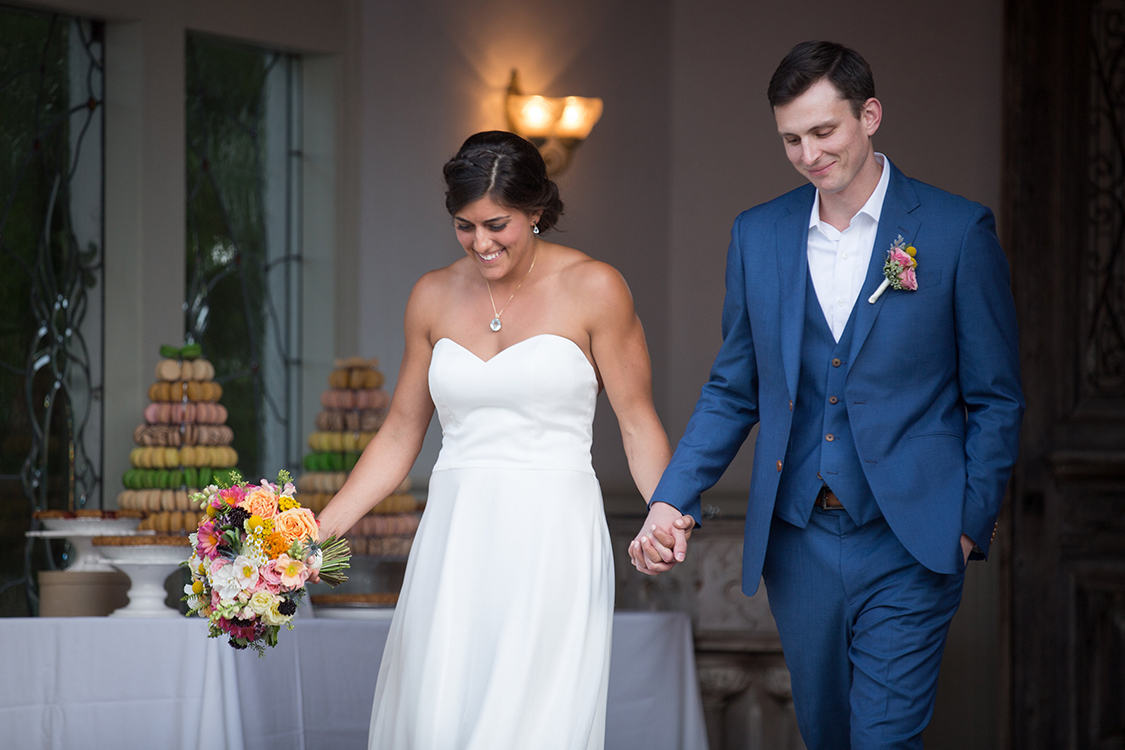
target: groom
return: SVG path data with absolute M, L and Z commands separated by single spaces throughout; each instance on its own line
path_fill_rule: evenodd
M 904 176 L 871 143 L 883 117 L 868 64 L 858 53 L 836 43 L 806 42 L 792 49 L 771 78 L 768 95 L 787 157 L 810 184 L 742 213 L 735 221 L 727 263 L 722 345 L 689 425 L 654 495 L 645 527 L 629 549 L 639 570 L 659 574 L 685 558 L 686 534 L 699 521 L 700 495 L 720 478 L 755 423 L 759 423 L 745 531 L 742 590 L 752 596 L 763 577 L 789 667 L 799 727 L 808 748 L 921 748 L 921 733 L 931 717 L 947 628 L 960 602 L 966 560 L 986 556 L 1017 449 L 1023 402 L 1018 369 L 1017 330 L 1008 270 L 989 209 Z M 891 249 L 901 263 L 890 271 L 896 282 L 878 293 Z

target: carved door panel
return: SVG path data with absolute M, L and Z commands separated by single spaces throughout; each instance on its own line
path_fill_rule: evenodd
M 1023 750 L 1068 748 L 1125 749 L 1125 0 L 1009 0 L 1007 9 L 1004 238 L 1013 268 L 1013 287 L 1020 316 L 1024 384 L 1028 405 L 1010 509 L 1007 630 L 1010 660 L 1006 746 Z

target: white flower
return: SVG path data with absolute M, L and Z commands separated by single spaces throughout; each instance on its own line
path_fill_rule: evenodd
M 258 567 L 251 558 L 245 555 L 239 555 L 230 566 L 234 568 L 234 575 L 238 581 L 240 590 L 252 588 L 257 584 L 259 576 Z
M 233 563 L 228 563 L 217 569 L 213 566 L 210 572 L 211 585 L 213 590 L 218 592 L 220 599 L 226 601 L 231 601 L 238 595 L 243 588 L 237 577 L 238 566 Z
M 249 559 L 252 565 L 257 569 L 269 561 L 268 557 L 262 549 L 262 540 L 255 538 L 248 538 L 246 543 L 243 546 L 242 554 Z
M 194 611 L 202 608 L 204 601 L 202 593 L 205 589 L 201 589 L 201 593 L 197 593 L 194 588 L 196 583 L 199 579 L 193 577 L 192 582 L 185 585 L 183 590 L 186 596 L 185 600 L 190 610 Z
M 279 598 L 267 611 L 262 614 L 262 621 L 268 625 L 280 625 L 284 624 L 290 620 L 292 616 L 282 615 L 278 610 Z
M 279 597 L 267 591 L 259 591 L 252 596 L 248 605 L 251 610 L 258 615 L 264 615 L 273 608 L 275 608 L 280 601 Z

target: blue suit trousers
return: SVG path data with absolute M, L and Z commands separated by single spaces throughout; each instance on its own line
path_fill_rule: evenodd
M 770 606 L 776 620 L 791 678 L 798 723 L 808 750 L 870 750 L 876 748 L 922 748 L 921 734 L 932 715 L 940 663 L 950 622 L 960 603 L 965 569 L 945 575 L 928 570 L 909 553 L 881 517 L 857 528 L 844 509 L 825 510 L 817 507 L 804 530 L 775 517 L 772 522 L 763 572 Z

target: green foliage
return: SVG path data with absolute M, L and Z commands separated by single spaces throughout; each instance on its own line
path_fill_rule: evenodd
M 217 486 L 224 489 L 228 489 L 245 483 L 242 476 L 237 470 L 232 469 L 228 471 L 221 471 L 216 472 L 214 480 Z

